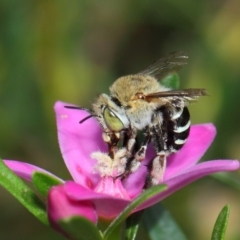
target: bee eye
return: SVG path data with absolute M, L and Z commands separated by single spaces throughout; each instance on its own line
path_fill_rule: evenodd
M 116 132 L 117 132 L 121 131 L 124 127 L 124 126 L 121 120 L 107 107 L 106 106 L 103 112 L 103 117 L 108 128 L 113 131 Z

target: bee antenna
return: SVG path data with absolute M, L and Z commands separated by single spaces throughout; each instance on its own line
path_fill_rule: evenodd
M 79 123 L 81 124 L 87 120 L 97 115 L 88 115 L 88 116 L 82 119 Z
M 64 106 L 65 108 L 72 109 L 81 110 L 85 110 L 89 112 L 90 111 L 91 113 L 91 110 L 84 108 L 76 106 Z M 78 122 L 81 124 L 92 117 L 96 116 L 98 115 L 91 115 L 93 114 L 89 115 L 84 118 L 80 121 Z
M 74 106 L 63 106 L 66 108 L 70 109 L 83 110 L 89 111 L 90 110 L 82 107 Z

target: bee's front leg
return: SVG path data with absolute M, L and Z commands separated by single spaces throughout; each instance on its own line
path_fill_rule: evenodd
M 120 140 L 120 134 L 118 133 L 104 131 L 102 135 L 103 140 L 108 144 L 108 149 L 109 153 L 108 153 L 111 158 L 114 159 L 115 152 L 117 151 L 117 145 Z
M 148 133 L 145 138 L 139 149 L 134 155 L 134 160 L 132 162 L 132 172 L 136 171 L 137 169 L 134 168 L 134 165 L 139 165 L 140 162 L 141 165 L 141 162 L 145 159 L 146 155 L 147 145 L 148 147 L 148 145 L 151 140 L 151 135 Z M 137 162 L 138 164 L 136 164 Z
M 125 133 L 124 137 L 123 146 L 126 147 L 127 151 L 127 158 L 131 158 L 134 154 L 135 150 L 136 152 L 136 148 L 137 140 L 136 142 L 137 136 L 137 131 L 136 129 L 131 127 L 132 128 L 129 128 L 128 132 Z
M 128 170 L 130 172 L 134 172 L 140 167 L 143 160 L 145 159 L 147 147 L 151 139 L 151 136 L 148 132 L 142 144 L 141 143 L 141 147 L 139 147 L 135 145 L 135 149 L 132 153 L 132 155 L 129 161 Z
M 139 161 L 141 161 L 145 159 L 146 155 L 147 146 L 148 146 L 151 140 L 151 136 L 152 136 L 150 131 L 148 130 L 150 129 L 145 129 L 144 133 L 145 137 L 143 142 L 142 142 L 141 146 L 137 152 L 135 154 L 135 159 Z
M 147 143 L 141 146 L 140 150 L 139 148 L 137 138 L 137 129 L 131 126 L 128 130 L 128 131 L 124 133 L 123 142 L 123 147 L 125 147 L 127 151 L 126 152 L 127 162 L 125 172 L 120 176 L 123 178 L 127 177 L 130 173 L 134 172 L 140 167 L 141 163 L 141 161 L 144 159 L 143 154 L 145 157 L 146 146 L 145 146 Z

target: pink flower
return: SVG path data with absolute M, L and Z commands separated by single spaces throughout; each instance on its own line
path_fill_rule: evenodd
M 102 138 L 102 131 L 95 118 L 91 118 L 79 125 L 80 120 L 90 114 L 85 111 L 69 109 L 63 107 L 71 105 L 63 102 L 57 102 L 55 105 L 59 143 L 63 158 L 68 169 L 73 177 L 73 181 L 63 182 L 63 184 L 50 188 L 48 199 L 48 212 L 50 220 L 53 225 L 60 219 L 75 215 L 83 216 L 96 223 L 98 217 L 109 219 L 116 217 L 135 197 L 141 194 L 145 179 L 147 162 L 154 157 L 155 153 L 151 145 L 148 149 L 146 158 L 140 168 L 123 181 L 118 177 L 115 181 L 112 176 L 118 169 L 113 168 L 109 170 L 104 164 L 108 161 L 107 151 L 107 147 Z M 136 211 L 146 208 L 160 201 L 179 189 L 196 180 L 207 175 L 221 171 L 232 171 L 239 168 L 239 162 L 236 160 L 216 160 L 204 162 L 197 164 L 200 159 L 208 148 L 213 140 L 216 133 L 215 127 L 211 124 L 193 125 L 190 131 L 190 135 L 187 142 L 179 152 L 170 156 L 167 161 L 167 166 L 163 181 L 168 186 L 167 190 L 151 198 L 139 206 Z M 5 160 L 6 165 L 21 177 L 30 180 L 34 171 L 46 171 L 29 164 Z M 99 155 L 103 157 L 103 162 L 99 161 Z

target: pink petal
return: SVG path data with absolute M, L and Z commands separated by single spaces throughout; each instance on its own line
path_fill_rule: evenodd
M 46 173 L 52 176 L 62 182 L 64 181 L 58 178 L 58 177 L 47 171 L 43 169 L 33 165 L 26 163 L 18 161 L 12 160 L 3 160 L 3 161 L 7 166 L 9 168 L 17 175 L 22 178 L 28 181 L 31 181 L 32 179 L 32 174 L 37 171 L 38 172 Z
M 68 109 L 63 106 L 71 106 L 71 104 L 60 102 L 56 102 L 54 108 L 56 113 L 58 134 L 58 138 L 60 147 L 65 163 L 73 178 L 76 182 L 88 188 L 93 189 L 99 180 L 100 179 L 98 174 L 92 174 L 93 168 L 96 162 L 90 158 L 90 154 L 95 151 L 101 151 L 106 152 L 107 148 L 106 144 L 102 141 L 102 130 L 97 121 L 93 118 L 87 120 L 81 124 L 78 122 L 90 114 L 86 111 L 82 110 Z
M 211 144 L 216 134 L 216 130 L 213 124 L 210 123 L 208 124 L 195 125 L 191 126 L 190 133 L 189 137 L 186 143 L 181 150 L 174 154 L 168 157 L 167 164 L 167 168 L 165 174 L 164 179 L 168 179 L 171 176 L 176 175 L 180 173 L 182 169 L 185 169 L 190 167 L 194 165 L 199 161 Z
M 137 171 L 131 174 L 123 181 L 123 185 L 127 192 L 130 198 L 133 198 L 141 193 L 144 185 L 147 174 L 147 169 L 145 160 Z
M 239 161 L 235 160 L 215 160 L 201 163 L 190 168 L 180 175 L 172 178 L 163 183 L 169 187 L 165 192 L 161 193 L 154 197 L 148 200 L 136 209 L 139 210 L 146 208 L 155 204 L 186 185 L 200 178 L 210 174 L 222 171 L 231 171 L 239 169 Z M 69 198 L 75 201 L 84 200 L 90 200 L 94 203 L 98 215 L 104 218 L 110 219 L 113 218 L 121 212 L 130 202 L 126 200 L 115 198 L 109 195 L 94 192 L 83 187 L 73 182 L 68 182 L 64 185 L 65 191 Z
M 136 209 L 140 210 L 148 207 L 153 205 L 162 200 L 173 193 L 192 182 L 207 175 L 209 175 L 217 172 L 226 171 L 233 171 L 239 169 L 240 164 L 238 160 L 213 160 L 215 161 L 211 161 L 203 162 L 185 170 L 184 172 L 176 177 L 171 178 L 164 182 L 162 183 L 167 185 L 168 189 L 165 191 L 148 200 Z
M 107 219 L 111 219 L 117 216 L 130 202 L 130 200 L 125 200 L 121 198 L 117 198 L 109 195 L 95 192 L 84 187 L 74 182 L 69 181 L 64 184 L 64 189 L 66 194 L 71 200 L 75 201 L 90 200 L 94 203 L 97 213 L 97 215 L 103 218 Z
M 59 230 L 60 228 L 58 225 L 58 221 L 64 219 L 76 216 L 80 216 L 86 218 L 95 224 L 97 223 L 97 215 L 93 205 L 90 201 L 73 201 L 69 199 L 64 190 L 64 186 L 62 185 L 57 185 L 59 186 L 52 187 L 49 192 L 48 197 L 48 215 L 50 222 L 52 226 Z

